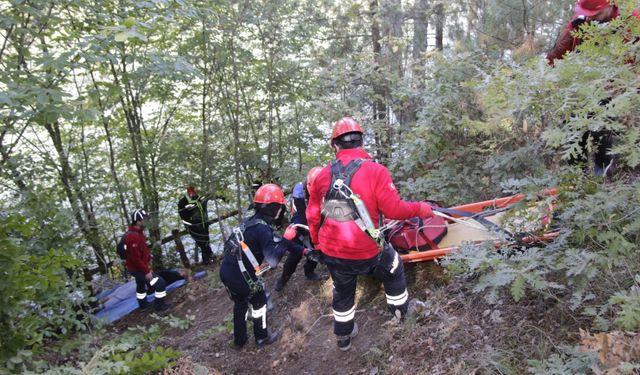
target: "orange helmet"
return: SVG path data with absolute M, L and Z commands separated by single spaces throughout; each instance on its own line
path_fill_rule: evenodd
M 351 117 L 344 117 L 335 123 L 333 129 L 331 137 L 331 142 L 343 135 L 349 133 L 356 132 L 360 133 L 364 133 L 362 126 Z
M 264 184 L 256 191 L 254 199 L 254 203 L 266 204 L 275 203 L 284 204 L 286 203 L 284 194 L 282 190 L 278 185 L 274 184 Z
M 319 166 L 315 166 L 310 169 L 307 174 L 306 179 L 306 185 L 308 191 L 310 187 L 313 183 L 318 174 L 321 172 L 323 168 Z
M 576 7 L 575 11 L 577 15 L 592 16 L 596 15 L 603 9 L 610 5 L 610 0 L 577 0 Z

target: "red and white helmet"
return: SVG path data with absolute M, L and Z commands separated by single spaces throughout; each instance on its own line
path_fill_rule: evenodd
M 611 4 L 610 0 L 577 0 L 575 10 L 576 15 L 582 15 L 590 17 L 594 16 L 607 7 Z

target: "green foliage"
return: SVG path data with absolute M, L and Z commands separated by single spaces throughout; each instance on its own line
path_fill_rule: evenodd
M 44 373 L 48 375 L 67 374 L 113 375 L 120 374 L 145 374 L 157 372 L 173 365 L 180 356 L 180 353 L 170 348 L 153 345 L 160 337 L 161 331 L 157 325 L 152 325 L 148 327 L 134 327 L 116 336 L 112 339 L 104 342 L 91 351 L 81 352 L 81 356 L 87 356 L 80 359 L 76 366 L 68 365 L 49 368 Z M 151 345 L 151 349 L 146 349 Z
M 0 217 L 0 246 L 3 250 L 0 254 L 0 268 L 4 274 L 3 281 L 0 285 L 0 329 L 2 333 L 0 340 L 0 363 L 5 363 L 8 369 L 20 368 L 31 355 L 31 351 L 37 351 L 47 340 L 66 336 L 68 333 L 83 329 L 86 316 L 83 305 L 87 302 L 87 290 L 81 279 L 69 276 L 80 263 L 76 258 L 58 248 L 50 248 L 42 247 L 45 238 L 41 237 L 41 229 L 39 223 L 16 214 Z
M 615 294 L 609 299 L 609 303 L 613 306 L 617 306 L 619 309 L 615 323 L 623 329 L 631 331 L 638 330 L 640 327 L 640 296 L 638 283 L 640 282 L 640 277 L 636 276 L 636 282 L 630 291 L 622 291 Z
M 183 330 L 187 330 L 195 321 L 195 315 L 186 315 L 184 319 L 182 318 L 171 315 L 165 316 L 159 316 L 156 314 L 152 314 L 151 317 L 168 325 L 172 328 L 175 328 Z
M 113 356 L 113 361 L 124 362 L 127 369 L 115 373 L 127 374 L 142 375 L 161 370 L 168 367 L 172 366 L 180 356 L 180 353 L 172 349 L 166 349 L 160 346 L 158 346 L 151 350 L 152 351 L 145 352 L 141 355 L 137 355 L 134 351 L 123 354 L 117 354 Z
M 537 375 L 570 375 L 590 372 L 593 366 L 596 366 L 599 361 L 595 353 L 582 353 L 573 348 L 565 348 L 562 352 L 552 355 L 548 358 L 543 360 L 532 360 L 528 361 L 529 365 L 528 372 Z

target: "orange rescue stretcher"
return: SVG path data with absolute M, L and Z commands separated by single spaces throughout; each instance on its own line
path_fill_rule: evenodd
M 509 239 L 502 233 L 498 229 L 504 225 L 503 220 L 507 212 L 517 204 L 526 198 L 525 193 L 511 196 L 457 206 L 441 210 L 451 214 L 444 214 L 437 212 L 439 208 L 434 208 L 435 214 L 445 218 L 446 234 L 439 238 L 437 244 L 430 242 L 429 249 L 398 249 L 399 252 L 408 251 L 400 256 L 405 263 L 429 261 L 443 257 L 447 254 L 458 249 L 465 244 L 480 244 L 492 241 L 498 249 L 506 243 L 513 242 L 522 245 L 531 245 L 552 240 L 560 234 L 557 230 L 548 229 L 548 224 L 551 212 L 543 219 L 547 222 L 541 226 L 540 234 L 527 234 L 513 237 Z M 554 197 L 558 195 L 557 189 L 553 188 L 542 192 L 542 197 Z M 480 214 L 483 218 L 477 220 L 462 213 Z M 553 203 L 548 211 L 553 210 Z M 489 214 L 484 217 L 483 212 Z

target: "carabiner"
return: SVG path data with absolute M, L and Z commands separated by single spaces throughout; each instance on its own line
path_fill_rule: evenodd
M 240 243 L 244 242 L 244 238 L 243 233 L 240 229 L 240 228 L 237 227 L 233 229 L 233 232 L 235 237 L 238 242 L 239 243 Z

